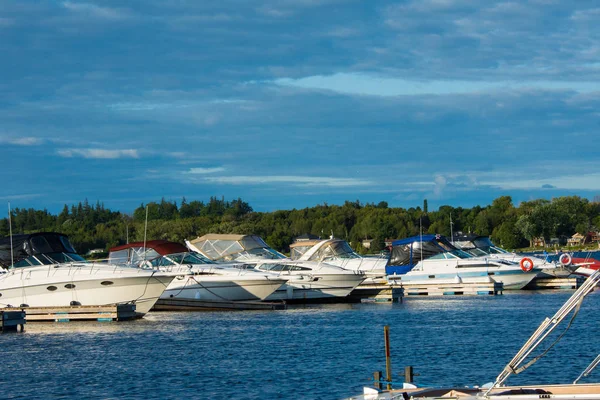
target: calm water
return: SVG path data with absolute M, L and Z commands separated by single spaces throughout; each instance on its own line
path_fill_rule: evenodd
M 338 399 L 362 392 L 362 386 L 371 384 L 372 371 L 385 369 L 383 326 L 390 325 L 392 361 L 395 374 L 403 371 L 404 365 L 413 365 L 418 376 L 415 381 L 426 384 L 481 384 L 492 381 L 543 319 L 552 315 L 573 291 L 557 292 L 522 292 L 493 297 L 408 298 L 401 304 L 370 304 L 299 307 L 283 311 L 265 312 L 185 313 L 150 313 L 143 320 L 117 323 L 111 322 L 29 324 L 23 334 L 0 334 L 0 344 L 3 352 L 0 385 L 3 398 L 127 398 Z M 508 382 L 571 382 L 600 351 L 600 344 L 593 341 L 598 333 L 600 293 L 592 293 L 586 300 L 577 320 L 562 342 L 545 358 L 529 370 Z M 598 382 L 599 371 L 590 378 Z

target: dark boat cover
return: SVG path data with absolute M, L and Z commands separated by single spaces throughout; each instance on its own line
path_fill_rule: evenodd
M 13 235 L 12 238 L 12 245 L 13 259 L 14 263 L 33 255 L 48 253 L 76 253 L 67 236 L 61 233 L 47 232 Z M 0 265 L 8 268 L 11 264 L 11 237 L 0 238 Z
M 431 257 L 437 254 L 448 251 L 456 250 L 456 247 L 451 244 L 444 236 L 428 234 L 429 235 L 415 236 L 392 242 L 392 248 L 390 254 L 390 258 L 386 267 L 386 274 L 402 274 L 407 272 L 415 266 L 420 261 Z

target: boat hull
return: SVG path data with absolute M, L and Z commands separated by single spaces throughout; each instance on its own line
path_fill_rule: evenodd
M 61 307 L 73 305 L 103 305 L 129 303 L 136 303 L 136 316 L 142 316 L 148 312 L 175 276 L 156 272 L 118 268 L 112 268 L 52 266 L 30 268 L 14 269 L 0 276 L 0 307 L 27 305 L 31 307 Z
M 342 298 L 347 296 L 365 279 L 365 275 L 358 275 L 345 273 L 343 274 L 292 275 L 286 284 L 283 285 L 271 295 L 266 298 L 267 301 L 293 300 L 297 301 L 327 299 Z
M 222 276 L 206 277 L 190 275 L 176 277 L 161 297 L 163 299 L 190 299 L 212 301 L 248 301 L 263 300 L 273 293 L 287 281 L 283 279 L 252 279 L 248 278 L 228 279 Z

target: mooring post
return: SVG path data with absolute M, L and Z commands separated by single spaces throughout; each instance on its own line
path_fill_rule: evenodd
M 392 379 L 391 356 L 390 348 L 389 331 L 389 326 L 385 324 L 384 329 L 384 340 L 385 344 L 386 362 L 386 371 L 387 389 L 392 390 Z
M 412 366 L 406 366 L 405 369 L 404 378 L 405 376 L 405 382 L 408 383 L 413 383 L 414 375 Z
M 377 371 L 375 372 L 374 373 L 374 387 L 377 389 L 381 389 L 382 372 L 381 371 Z

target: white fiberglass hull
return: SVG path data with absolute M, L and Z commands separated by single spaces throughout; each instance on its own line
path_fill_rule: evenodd
M 302 301 L 305 300 L 312 300 L 342 298 L 347 296 L 365 279 L 364 275 L 359 275 L 346 273 L 340 274 L 320 274 L 316 273 L 315 275 L 290 275 L 287 283 L 283 285 L 265 300 L 271 301 L 292 300 Z
M 79 264 L 75 265 L 57 265 L 20 268 L 11 269 L 6 273 L 0 275 L 0 307 L 27 305 L 31 307 L 60 307 L 74 305 L 103 305 L 127 303 L 136 303 L 136 315 L 142 316 L 150 310 L 172 280 L 174 276 L 154 271 L 149 271 L 109 266 Z
M 211 301 L 243 301 L 264 300 L 270 295 L 283 285 L 286 281 L 285 279 L 258 277 L 249 277 L 229 278 L 226 276 L 183 275 L 175 278 L 161 297 L 163 299 L 191 299 Z
M 416 281 L 419 283 L 425 283 L 429 282 L 436 283 L 455 280 L 459 278 L 464 282 L 479 282 L 487 277 L 493 279 L 494 281 L 503 283 L 503 290 L 519 290 L 523 288 L 537 276 L 540 270 L 534 269 L 528 272 L 524 272 L 519 266 L 501 266 L 491 263 L 486 264 L 476 261 L 469 261 L 461 260 L 461 265 L 454 261 L 444 260 L 426 260 L 423 269 L 416 268 L 400 276 L 402 281 Z
M 328 264 L 334 265 L 349 270 L 356 271 L 365 273 L 369 277 L 375 278 L 380 277 L 385 277 L 386 273 L 385 269 L 387 262 L 387 258 L 375 257 L 365 257 L 361 258 L 354 258 L 350 259 L 338 258 L 331 258 L 324 261 Z

